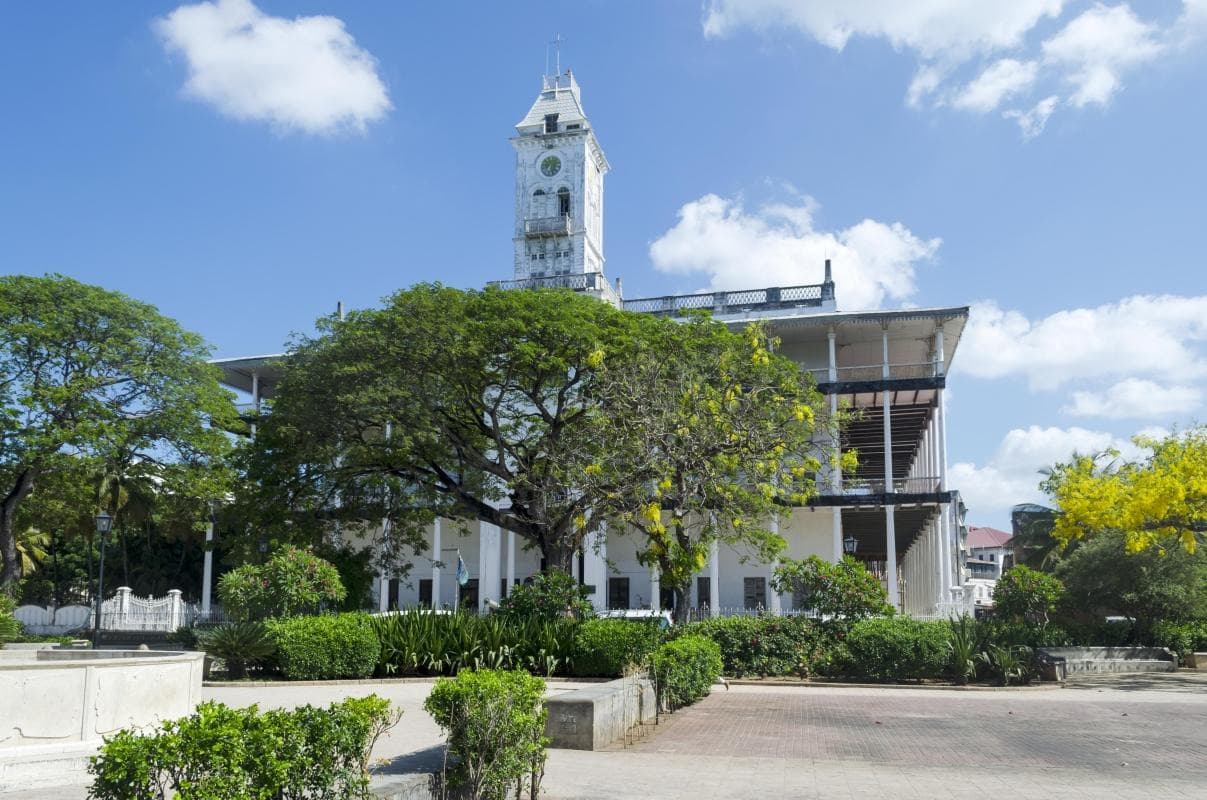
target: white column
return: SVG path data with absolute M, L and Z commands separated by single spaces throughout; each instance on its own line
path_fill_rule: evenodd
M 900 609 L 897 574 L 897 562 L 895 528 L 894 505 L 885 505 L 886 529 L 886 587 L 890 602 L 895 608 Z M 891 394 L 887 389 L 882 392 L 882 404 L 884 420 L 885 493 L 893 492 L 892 434 L 891 427 Z M 886 381 L 890 377 L 889 340 L 887 329 L 882 332 L 883 360 L 882 374 Z
M 770 573 L 768 579 L 768 593 L 769 611 L 775 614 L 781 613 L 782 609 L 782 599 L 780 594 L 773 589 L 770 585 L 774 576 L 774 571 L 779 565 L 778 557 L 770 566 Z M 770 523 L 770 531 L 778 536 L 779 532 L 778 515 L 773 514 Z
M 500 530 L 498 526 L 484 522 L 479 524 L 479 570 L 478 583 L 479 611 L 484 612 L 499 601 L 500 597 L 501 572 L 500 567 L 501 543 Z
M 510 595 L 515 585 L 516 577 L 515 569 L 516 539 L 514 531 L 508 530 L 506 541 L 507 550 L 506 561 L 506 584 L 507 582 L 506 594 Z
M 261 402 L 258 372 L 253 370 L 251 375 L 252 379 L 252 386 L 251 390 L 254 414 L 258 417 L 261 409 Z M 253 440 L 256 436 L 258 426 L 253 421 L 250 426 L 250 435 Z
M 584 583 L 596 587 L 590 598 L 593 606 L 598 613 L 607 610 L 607 563 L 606 559 L 607 535 L 606 525 L 602 525 L 599 529 L 588 535 L 584 544 Z
M 832 511 L 832 542 L 833 560 L 836 564 L 843 556 L 843 532 L 840 506 L 833 506 Z M 828 343 L 828 377 L 831 382 L 835 382 L 837 378 L 836 347 L 836 333 L 831 327 L 827 333 Z M 831 493 L 837 496 L 842 494 L 842 474 L 840 462 L 831 465 Z M 831 421 L 838 417 L 837 395 L 831 391 L 829 398 Z M 835 430 L 835 438 L 832 442 L 836 459 L 840 457 L 841 442 Z
M 940 595 L 943 602 L 950 602 L 952 598 L 953 575 L 958 557 L 958 552 L 953 541 L 952 504 L 942 504 L 937 532 L 940 544 L 940 552 L 939 556 L 942 566 L 940 573 Z M 947 491 L 946 460 L 945 400 L 943 388 L 936 390 L 936 405 L 933 435 L 935 473 L 939 480 L 938 487 L 940 492 Z M 936 329 L 934 345 L 936 377 L 945 378 L 946 366 L 944 335 L 941 325 Z
M 660 609 L 660 578 L 659 573 L 656 567 L 650 567 L 650 592 L 651 596 L 650 603 L 650 608 L 656 611 Z
M 432 583 L 432 600 L 433 608 L 440 608 L 442 604 L 441 589 L 441 569 L 439 565 L 442 554 L 442 541 L 441 518 L 436 518 L 433 523 L 432 536 L 432 545 L 431 558 L 433 562 L 431 575 Z
M 710 558 L 709 562 L 710 576 L 710 587 L 709 608 L 710 616 L 718 616 L 720 612 L 719 559 L 719 541 L 713 540 L 710 546 Z
M 213 511 L 211 510 L 207 523 L 205 537 L 205 547 L 203 559 L 203 581 L 201 603 L 201 611 L 207 618 L 211 611 L 213 564 L 213 554 L 212 550 L 214 539 L 214 526 Z

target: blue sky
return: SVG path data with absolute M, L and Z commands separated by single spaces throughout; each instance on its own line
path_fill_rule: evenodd
M 1207 379 L 1207 198 L 1207 1 L 1096 3 L 1067 0 L 868 2 L 771 0 L 404 3 L 224 0 L 220 3 L 10 4 L 0 34 L 0 255 L 7 272 L 62 272 L 145 299 L 206 337 L 220 357 L 274 352 L 341 300 L 353 307 L 370 305 L 397 288 L 428 279 L 471 288 L 510 275 L 514 158 L 507 140 L 539 89 L 548 39 L 563 34 L 562 64 L 574 68 L 590 117 L 613 168 L 606 187 L 605 240 L 608 276 L 622 276 L 627 297 L 724 287 L 817 282 L 825 253 L 835 257 L 840 307 L 975 304 L 950 385 L 949 464 L 976 522 L 1006 526 L 1009 504 L 1035 498 L 1036 469 L 1072 451 L 1123 443 L 1136 431 L 1184 426 L 1202 417 Z

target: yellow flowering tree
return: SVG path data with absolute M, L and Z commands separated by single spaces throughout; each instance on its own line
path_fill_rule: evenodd
M 624 475 L 625 491 L 612 493 L 602 513 L 617 527 L 640 535 L 639 558 L 659 571 L 661 585 L 674 593 L 676 617 L 684 618 L 692 578 L 705 567 L 713 543 L 719 541 L 752 558 L 769 562 L 785 549 L 785 542 L 769 525 L 774 517 L 782 519 L 816 494 L 815 474 L 832 455 L 814 442 L 817 426 L 832 423 L 822 417 L 823 400 L 810 379 L 794 362 L 774 352 L 776 343 L 759 324 L 737 334 L 704 316 L 654 330 L 642 342 L 648 348 L 644 358 L 630 357 L 609 367 L 605 358 L 598 387 L 602 410 L 596 429 L 609 445 L 609 459 L 586 470 L 599 483 L 619 486 Z
M 1055 465 L 1042 487 L 1050 494 L 1058 511 L 1051 535 L 1063 545 L 1103 532 L 1122 533 L 1127 551 L 1134 553 L 1180 546 L 1193 554 L 1200 538 L 1207 532 L 1207 427 L 1199 426 L 1161 438 L 1138 436 L 1133 441 L 1149 454 L 1136 460 L 1123 460 L 1118 451 L 1111 450 L 1094 456 L 1075 456 L 1068 462 Z

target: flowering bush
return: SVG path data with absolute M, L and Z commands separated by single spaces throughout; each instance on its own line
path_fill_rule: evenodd
M 246 564 L 223 575 L 219 582 L 218 595 L 228 616 L 239 621 L 317 612 L 324 603 L 336 603 L 344 599 L 346 592 L 335 565 L 310 553 L 293 547 L 285 547 L 262 565 Z

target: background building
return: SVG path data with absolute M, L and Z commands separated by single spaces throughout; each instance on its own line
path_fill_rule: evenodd
M 880 577 L 895 607 L 918 616 L 942 615 L 964 603 L 964 537 L 958 492 L 948 485 L 944 391 L 947 373 L 968 316 L 968 307 L 873 311 L 839 311 L 830 262 L 822 284 L 714 292 L 624 300 L 620 284 L 610 285 L 604 275 L 602 183 L 609 166 L 583 108 L 579 85 L 569 71 L 544 79 L 540 95 L 516 128 L 514 276 L 495 285 L 515 289 L 558 287 L 589 293 L 631 312 L 666 315 L 703 308 L 736 331 L 755 320 L 764 322 L 780 341 L 779 350 L 813 375 L 833 414 L 841 407 L 857 411 L 837 445 L 858 451 L 859 467 L 849 476 L 833 469 L 817 476 L 821 496 L 783 519 L 769 521 L 787 541 L 790 558 L 816 555 L 835 560 L 850 551 Z M 429 569 L 418 564 L 407 583 L 383 575 L 378 590 L 378 607 L 464 604 L 485 607 L 541 568 L 539 553 L 526 549 L 513 533 L 479 521 L 440 520 L 430 530 Z M 574 562 L 574 576 L 590 587 L 596 608 L 660 608 L 665 600 L 656 573 L 637 562 L 635 537 L 599 534 Z M 755 563 L 721 544 L 693 582 L 691 605 L 710 614 L 749 610 L 790 611 L 796 600 L 770 591 L 773 564 Z M 271 395 L 278 376 L 271 356 L 219 361 L 227 385 L 244 393 L 253 409 Z M 460 556 L 472 579 L 456 598 L 455 567 Z

